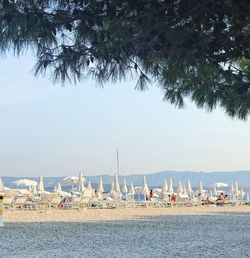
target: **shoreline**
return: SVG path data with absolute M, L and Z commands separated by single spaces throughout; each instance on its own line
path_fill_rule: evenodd
M 250 213 L 250 206 L 236 206 L 208 207 L 181 207 L 159 208 L 154 208 L 150 207 L 146 208 L 130 208 L 100 209 L 92 209 L 70 210 L 35 210 L 13 211 L 4 211 L 4 222 L 92 222 L 111 221 L 134 220 L 138 220 L 152 217 L 161 216 L 186 216 L 209 215 L 217 215 L 225 213 Z

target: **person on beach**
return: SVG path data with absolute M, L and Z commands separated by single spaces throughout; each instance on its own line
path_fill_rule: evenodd
M 150 193 L 150 197 L 149 195 L 150 199 L 150 201 L 153 197 L 153 190 L 151 188 Z
M 171 201 L 176 202 L 177 201 L 177 197 L 173 192 L 171 199 Z

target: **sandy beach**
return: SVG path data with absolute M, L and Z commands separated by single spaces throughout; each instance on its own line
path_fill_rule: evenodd
M 83 209 L 79 211 L 77 210 L 49 210 L 45 211 L 41 210 L 9 211 L 4 211 L 4 221 L 7 222 L 75 222 L 98 221 L 106 221 L 129 220 L 134 220 L 143 218 L 148 217 L 160 216 L 177 215 L 175 216 L 184 215 L 211 215 L 223 213 L 250 213 L 250 206 L 232 206 L 228 207 L 186 207 L 156 208 L 144 208 L 126 209 L 122 208 L 114 209 Z

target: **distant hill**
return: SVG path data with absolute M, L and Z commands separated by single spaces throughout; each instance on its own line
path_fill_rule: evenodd
M 145 174 L 149 186 L 161 186 L 165 177 L 166 177 L 168 181 L 170 177 L 172 177 L 174 186 L 178 186 L 177 185 L 180 179 L 184 182 L 188 179 L 190 180 L 193 186 L 198 186 L 200 181 L 202 181 L 204 186 L 208 186 L 208 187 L 212 186 L 214 182 L 224 182 L 230 185 L 232 182 L 237 180 L 239 185 L 243 187 L 250 187 L 250 171 L 236 171 L 214 172 L 204 172 L 182 171 L 161 171 L 155 173 Z M 134 174 L 126 176 L 127 183 L 133 182 L 134 185 L 141 185 L 143 176 L 142 174 Z M 113 181 L 113 176 L 107 175 L 102 175 L 104 183 L 109 184 Z M 99 181 L 99 176 L 85 176 L 86 179 L 96 183 Z M 120 183 L 123 179 L 123 176 L 120 176 Z
M 250 171 L 235 171 L 213 172 L 204 172 L 182 171 L 161 171 L 156 173 L 146 174 L 147 181 L 149 186 L 154 187 L 162 186 L 163 180 L 166 177 L 168 181 L 171 176 L 173 180 L 173 185 L 176 186 L 179 180 L 183 180 L 183 184 L 188 179 L 190 179 L 192 186 L 198 186 L 201 180 L 204 186 L 211 187 L 213 183 L 218 182 L 224 182 L 230 185 L 232 182 L 237 180 L 239 185 L 243 187 L 250 187 Z M 105 188 L 109 189 L 108 188 L 113 179 L 113 175 L 86 176 L 84 175 L 85 178 L 92 183 L 93 187 L 94 187 L 98 184 L 100 176 L 102 176 L 103 181 L 105 185 Z M 133 174 L 126 176 L 127 183 L 133 182 L 134 185 L 141 185 L 143 176 L 142 174 Z M 63 179 L 63 177 L 45 177 L 44 182 L 45 186 L 50 187 L 54 187 L 57 183 Z M 21 177 L 6 177 L 2 177 L 3 181 L 6 186 L 13 187 L 11 182 L 20 178 Z M 29 177 L 28 179 L 37 180 L 39 178 Z M 122 183 L 123 177 L 121 174 L 120 178 L 120 182 Z

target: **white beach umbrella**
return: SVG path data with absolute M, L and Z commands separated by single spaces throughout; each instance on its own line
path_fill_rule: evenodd
M 132 182 L 130 183 L 129 192 L 131 194 L 135 194 L 135 190 Z
M 213 191 L 214 195 L 217 196 L 218 194 L 217 190 L 215 185 L 214 184 Z
M 199 193 L 203 193 L 204 191 L 203 186 L 201 181 L 200 180 L 199 189 Z
M 186 185 L 186 190 L 188 194 L 192 194 L 193 191 L 192 190 L 191 184 L 189 179 L 188 178 Z
M 87 187 L 88 190 L 92 190 L 91 182 L 89 180 Z
M 164 180 L 162 188 L 162 194 L 166 193 L 168 191 L 168 187 L 166 178 L 164 178 Z
M 37 190 L 39 193 L 43 193 L 44 191 L 44 185 L 43 176 L 41 173 L 40 176 L 38 187 Z
M 228 184 L 226 183 L 221 182 L 217 182 L 213 184 L 213 187 L 220 188 L 228 187 Z
M 231 184 L 230 193 L 232 195 L 236 194 L 235 193 L 234 183 Z
M 149 189 L 147 183 L 145 175 L 143 177 L 143 182 L 141 191 L 145 193 L 146 194 L 150 193 L 149 192 Z
M 0 179 L 0 192 L 4 192 L 5 190 L 5 188 L 2 181 L 1 176 Z
M 239 191 L 238 188 L 238 184 L 236 180 L 235 185 L 235 189 L 234 187 L 235 193 L 237 196 Z
M 120 193 L 120 187 L 118 175 L 119 174 L 115 173 L 114 184 L 114 191 Z
M 37 185 L 37 182 L 32 180 L 26 179 L 22 179 L 14 181 L 11 183 L 14 184 L 18 186 L 26 186 L 30 187 L 34 185 Z
M 129 192 L 128 191 L 126 181 L 126 177 L 124 177 L 123 180 L 123 184 L 122 191 L 125 193 Z
M 79 178 L 80 177 L 74 176 L 70 176 L 63 178 L 62 182 L 64 186 L 65 185 L 74 185 L 78 184 Z
M 14 184 L 18 186 L 24 186 L 29 187 L 30 192 L 32 187 L 32 186 L 37 185 L 37 182 L 32 180 L 26 179 L 19 179 L 21 180 L 17 180 L 11 183 Z
M 169 190 L 167 190 L 171 193 L 173 193 L 173 184 L 172 177 L 170 177 L 169 184 Z
M 213 195 L 213 192 L 211 188 L 210 190 L 210 197 L 214 196 Z
M 65 197 L 71 197 L 71 194 L 67 192 L 63 191 L 58 191 L 58 194 L 60 194 L 60 196 Z
M 103 182 L 102 177 L 100 177 L 99 182 L 99 183 L 98 187 L 97 192 L 101 194 L 104 192 Z
M 183 186 L 181 180 L 180 180 L 178 184 L 177 191 L 178 196 L 179 195 L 183 193 Z
M 114 181 L 112 181 L 111 184 L 110 193 L 113 193 L 115 191 L 114 188 Z
M 185 186 L 183 186 L 183 195 L 186 196 L 187 196 L 187 192 Z
M 62 183 L 58 182 L 57 189 L 58 192 L 62 192 L 61 184 Z
M 83 177 L 81 172 L 79 173 L 78 182 L 78 189 L 76 189 L 80 192 L 84 192 L 84 190 L 85 190 Z
M 34 185 L 31 187 L 31 192 L 33 195 L 37 195 L 37 187 L 38 186 Z
M 244 197 L 245 193 L 243 189 L 244 188 L 241 188 L 240 195 L 242 197 Z

